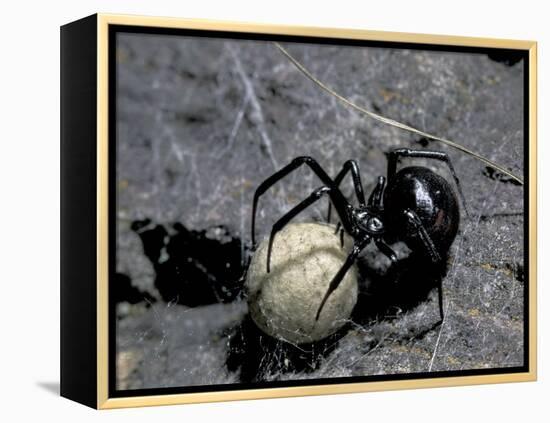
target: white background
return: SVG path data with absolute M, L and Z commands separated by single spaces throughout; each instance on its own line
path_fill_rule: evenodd
M 550 391 L 548 363 L 549 311 L 547 281 L 549 224 L 542 218 L 550 212 L 547 199 L 539 189 L 539 382 L 529 383 L 389 392 L 148 408 L 96 412 L 61 398 L 56 393 L 59 380 L 59 25 L 96 12 L 139 14 L 337 27 L 537 40 L 539 44 L 539 186 L 546 188 L 550 180 L 544 166 L 550 152 L 546 142 L 549 127 L 547 121 L 550 97 L 545 77 L 550 71 L 548 48 L 550 37 L 548 17 L 543 1 L 486 2 L 465 0 L 444 1 L 332 1 L 324 3 L 274 0 L 250 2 L 236 0 L 122 1 L 95 1 L 62 2 L 56 1 L 5 1 L 2 5 L 0 65 L 0 181 L 1 187 L 0 228 L 0 419 L 5 422 L 35 419 L 89 421 L 99 419 L 106 421 L 202 421 L 223 422 L 235 418 L 245 422 L 296 421 L 387 421 L 462 422 L 487 420 L 505 422 L 548 420 Z

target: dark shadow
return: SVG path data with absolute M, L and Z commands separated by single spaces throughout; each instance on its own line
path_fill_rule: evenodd
M 350 329 L 351 324 L 346 325 L 329 337 L 315 343 L 295 345 L 278 340 L 262 332 L 248 314 L 241 323 L 225 334 L 229 339 L 226 364 L 229 371 L 240 371 L 240 381 L 245 383 L 262 381 L 283 374 L 315 371 L 321 363 L 338 345 L 339 341 Z M 431 291 L 445 275 L 447 269 L 436 268 L 421 254 L 412 253 L 389 269 L 377 271 L 365 260 L 361 259 L 357 262 L 360 278 L 360 290 L 357 303 L 351 317 L 352 322 L 361 325 L 368 325 L 375 321 L 399 319 L 403 313 L 425 301 Z M 439 318 L 437 301 L 434 305 L 436 318 L 410 331 L 404 341 L 422 338 L 442 324 Z M 365 280 L 370 281 L 367 287 Z M 371 348 L 376 347 L 374 342 Z
M 424 255 L 414 252 L 402 260 L 385 272 L 375 271 L 369 264 L 360 259 L 357 263 L 361 280 L 370 280 L 369 285 L 361 284 L 357 303 L 351 318 L 357 323 L 362 325 L 367 324 L 375 320 L 386 320 L 396 318 L 401 314 L 416 307 L 427 299 L 430 293 L 446 275 L 447 268 L 435 267 Z M 438 306 L 435 302 L 434 306 L 438 312 Z
M 309 372 L 317 369 L 323 358 L 332 352 L 338 344 L 338 340 L 350 329 L 346 325 L 334 334 L 320 341 L 306 344 L 295 345 L 279 340 L 267 335 L 258 328 L 248 314 L 239 325 L 231 329 L 226 335 L 229 339 L 229 345 L 226 363 L 228 370 L 233 371 L 240 370 L 240 382 L 258 382 L 263 381 L 274 375 L 289 373 Z
M 140 290 L 132 285 L 130 276 L 117 272 L 114 276 L 114 281 L 112 284 L 112 295 L 115 303 L 123 302 L 127 302 L 131 304 L 136 304 L 142 302 L 146 302 L 147 306 L 149 306 L 157 300 L 148 293 Z
M 56 381 L 57 382 L 37 382 L 36 385 L 46 391 L 57 396 L 61 395 L 60 394 L 60 383 Z
M 242 279 L 248 252 L 248 246 L 242 244 L 240 238 L 236 237 L 224 226 L 216 226 L 200 230 L 190 230 L 180 223 L 175 223 L 168 227 L 153 222 L 149 219 L 133 222 L 131 228 L 141 239 L 145 256 L 151 261 L 156 274 L 155 285 L 165 302 L 173 302 L 192 307 L 216 303 L 224 303 L 232 301 L 241 293 L 243 284 Z
M 519 62 L 523 59 L 524 55 L 523 51 L 519 51 L 505 50 L 499 49 L 495 50 L 487 55 L 489 59 L 503 64 L 507 66 L 512 66 Z

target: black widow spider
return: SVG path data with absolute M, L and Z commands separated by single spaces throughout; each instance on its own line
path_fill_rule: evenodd
M 270 187 L 303 164 L 309 166 L 322 182 L 321 186 L 277 221 L 272 228 L 267 251 L 267 272 L 270 272 L 271 251 L 275 235 L 293 218 L 326 194 L 330 197 L 328 219 L 330 223 L 330 203 L 332 203 L 340 219 L 335 234 L 339 231 L 342 245 L 344 231 L 354 239 L 353 247 L 345 262 L 333 278 L 315 316 L 317 321 L 327 299 L 338 286 L 363 249 L 372 241 L 382 253 L 390 259 L 393 265 L 397 263 L 396 254 L 386 242 L 388 239 L 404 241 L 411 250 L 423 252 L 432 268 L 442 276 L 438 278 L 438 297 L 441 322 L 444 318 L 443 305 L 442 278 L 445 271 L 448 251 L 456 236 L 460 220 L 459 206 L 455 193 L 447 181 L 426 167 L 416 166 L 405 167 L 397 172 L 397 164 L 400 157 L 436 159 L 446 163 L 454 180 L 466 212 L 465 201 L 458 178 L 447 153 L 426 150 L 396 149 L 388 154 L 387 177 L 379 176 L 376 186 L 366 202 L 358 165 L 354 160 L 347 160 L 336 177 L 332 179 L 313 158 L 306 156 L 298 157 L 261 183 L 254 194 L 252 214 L 252 246 L 256 250 L 255 231 L 256 210 L 259 198 Z M 346 200 L 339 187 L 348 172 L 350 172 L 359 206 L 355 207 Z

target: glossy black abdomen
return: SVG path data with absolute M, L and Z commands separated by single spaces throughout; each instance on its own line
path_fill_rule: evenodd
M 395 237 L 403 241 L 412 249 L 421 248 L 421 243 L 415 230 L 402 213 L 408 209 L 415 212 L 422 222 L 424 227 L 441 255 L 446 256 L 448 250 L 455 238 L 459 227 L 460 217 L 458 202 L 454 189 L 445 179 L 425 167 L 413 166 L 403 168 L 392 177 L 384 193 L 384 207 L 385 221 L 389 232 Z

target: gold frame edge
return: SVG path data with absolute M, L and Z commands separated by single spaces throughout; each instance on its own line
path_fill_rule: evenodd
M 242 400 L 367 392 L 389 390 L 414 389 L 533 381 L 537 381 L 537 324 L 536 320 L 537 298 L 536 288 L 537 268 L 537 67 L 537 45 L 535 41 L 377 31 L 368 30 L 264 24 L 210 20 L 107 14 L 97 14 L 97 221 L 97 408 L 102 409 Z M 167 28 L 181 28 L 240 32 L 353 39 L 420 44 L 451 45 L 516 49 L 529 51 L 529 284 L 529 372 L 471 376 L 456 376 L 436 378 L 289 387 L 269 388 L 178 394 L 109 398 L 108 393 L 108 173 L 108 25 L 128 25 Z
M 533 380 L 537 380 L 537 370 L 538 366 L 537 359 L 537 274 L 537 256 L 538 252 L 537 245 L 537 192 L 538 188 L 537 179 L 538 170 L 537 163 L 537 107 L 538 103 L 537 94 L 537 43 L 533 42 L 529 49 L 529 155 L 528 159 L 529 167 L 529 278 L 529 361 L 530 365 L 529 372 L 533 376 Z

